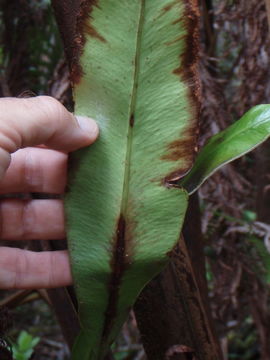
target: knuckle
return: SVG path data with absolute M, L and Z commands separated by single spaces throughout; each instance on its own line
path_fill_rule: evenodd
M 39 162 L 37 157 L 34 156 L 33 149 L 29 148 L 25 149 L 24 150 L 24 155 L 23 170 L 22 170 L 26 188 L 30 188 L 37 191 L 38 189 L 42 188 L 42 169 L 40 166 L 40 162 Z
M 67 111 L 65 108 L 59 101 L 52 97 L 48 96 L 39 96 L 39 102 L 40 100 L 46 110 L 46 115 L 51 119 L 55 119 L 55 121 L 61 121 L 66 117 Z
M 21 217 L 21 238 L 31 238 L 33 224 L 36 224 L 36 214 L 34 209 L 33 204 L 31 200 L 28 201 L 28 200 L 23 203 Z
M 16 248 L 15 260 L 15 264 L 14 281 L 13 288 L 18 289 L 16 288 L 20 288 L 21 284 L 24 280 L 24 278 L 27 272 L 28 264 L 26 255 L 24 251 L 20 249 Z
M 50 254 L 50 265 L 48 275 L 48 287 L 54 287 L 56 282 L 55 276 L 56 260 L 55 252 L 52 251 Z

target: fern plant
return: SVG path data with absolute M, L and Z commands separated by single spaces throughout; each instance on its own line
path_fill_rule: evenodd
M 102 360 L 105 356 L 142 288 L 168 263 L 172 250 L 179 240 L 189 196 L 219 167 L 249 151 L 267 138 L 270 130 L 270 105 L 261 105 L 251 110 L 236 123 L 210 140 L 196 158 L 200 101 L 200 88 L 198 74 L 199 9 L 197 0 L 75 0 L 53 0 L 53 4 L 64 42 L 73 86 L 76 114 L 96 118 L 100 128 L 100 138 L 91 148 L 81 150 L 71 155 L 70 164 L 69 188 L 66 198 L 67 232 L 73 272 L 79 305 L 81 332 L 74 346 L 73 360 Z

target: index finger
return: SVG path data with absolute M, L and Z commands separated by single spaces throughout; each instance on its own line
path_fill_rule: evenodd
M 20 148 L 42 144 L 57 150 L 61 150 L 69 152 L 88 145 L 94 142 L 98 135 L 98 128 L 93 119 L 79 117 L 77 118 L 67 111 L 63 105 L 53 98 L 46 96 L 40 96 L 26 99 L 10 98 L 4 98 L 0 99 L 0 178 L 8 166 L 10 161 L 10 154 Z

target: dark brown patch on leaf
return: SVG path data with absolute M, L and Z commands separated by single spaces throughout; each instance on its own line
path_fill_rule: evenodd
M 174 187 L 179 187 L 178 183 L 180 179 L 187 175 L 191 168 L 194 160 L 195 155 L 198 151 L 197 142 L 198 132 L 197 122 L 194 127 L 194 124 L 181 134 L 182 138 L 174 141 L 167 146 L 167 153 L 160 158 L 160 159 L 175 162 L 181 159 L 185 159 L 185 166 L 182 168 L 178 168 L 170 173 L 164 178 L 163 183 L 167 188 Z
M 182 18 L 178 18 L 180 19 L 177 19 L 171 23 L 174 25 L 182 21 Z
M 64 43 L 65 51 L 70 70 L 70 79 L 73 84 L 78 84 L 83 74 L 83 71 L 80 64 L 80 58 L 83 52 L 86 39 L 85 35 L 88 33 L 91 36 L 95 37 L 104 42 L 106 40 L 88 23 L 94 6 L 98 7 L 98 0 L 52 0 L 52 4 L 54 9 L 59 27 Z
M 123 275 L 130 263 L 129 260 L 129 256 L 127 252 L 126 220 L 121 213 L 117 225 L 116 233 L 115 237 L 113 241 L 112 258 L 111 263 L 112 272 L 109 284 L 109 298 L 107 308 L 105 312 L 105 322 L 103 330 L 103 339 L 106 339 L 110 333 L 115 318 L 117 314 L 117 306 L 119 294 L 119 291 Z
M 173 1 L 171 4 L 166 5 L 163 9 L 163 12 L 166 12 L 172 9 L 172 7 L 176 5 L 178 2 L 178 0 Z
M 169 154 L 162 156 L 162 159 L 165 160 L 176 161 L 185 156 L 185 151 L 186 149 L 190 149 L 190 140 L 191 139 L 187 138 L 183 140 L 179 140 L 181 139 L 172 142 L 168 147 L 168 148 L 171 152 Z
M 181 179 L 188 174 L 189 170 L 181 169 L 179 170 L 177 170 L 173 171 L 166 176 L 163 180 L 162 185 L 163 185 L 168 188 L 178 188 L 180 187 L 179 184 L 178 184 Z
M 195 127 L 191 127 L 185 131 L 181 134 L 182 139 L 175 140 L 167 146 L 168 151 L 169 152 L 161 157 L 162 160 L 177 161 L 180 159 L 184 158 L 188 163 L 192 163 L 195 149 L 193 149 L 194 142 L 195 144 L 197 140 L 197 136 L 196 129 L 193 128 Z
M 134 118 L 134 114 L 131 114 L 129 123 L 131 128 L 133 128 L 135 119 Z
M 199 121 L 200 107 L 201 101 L 200 84 L 198 72 L 199 44 L 199 11 L 198 0 L 182 0 L 184 3 L 184 14 L 173 24 L 180 24 L 186 28 L 186 34 L 182 37 L 184 44 L 183 50 L 180 56 L 180 63 L 179 67 L 173 70 L 173 74 L 179 76 L 181 81 L 185 82 L 187 85 L 188 97 L 190 113 L 190 121 L 180 139 L 175 141 L 168 145 L 168 154 L 166 154 L 161 158 L 164 160 L 175 161 L 183 159 L 184 165 L 182 169 L 178 169 L 167 175 L 164 180 L 165 184 L 169 187 L 177 185 L 177 175 L 179 180 L 189 171 L 193 164 L 198 149 Z
M 181 80 L 187 82 L 189 86 L 192 85 L 190 93 L 193 107 L 194 105 L 199 106 L 201 97 L 200 92 L 200 85 L 198 73 L 198 65 L 199 43 L 199 11 L 198 0 L 183 0 L 185 8 L 184 12 L 183 17 L 178 19 L 176 22 L 182 22 L 186 29 L 186 33 L 183 37 L 185 44 L 182 54 L 180 56 L 180 66 L 172 71 L 173 73 L 181 76 Z
M 182 35 L 178 37 L 171 41 L 165 43 L 165 45 L 167 45 L 168 46 L 178 42 L 183 39 L 183 36 Z
M 89 34 L 91 36 L 96 38 L 102 42 L 106 42 L 105 38 L 100 34 L 97 31 L 91 24 L 87 23 L 85 25 L 85 29 L 88 35 Z

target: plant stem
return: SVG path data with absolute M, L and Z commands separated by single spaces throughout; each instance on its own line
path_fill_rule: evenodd
M 270 0 L 265 0 L 266 5 L 266 9 L 268 18 L 268 24 L 270 30 Z

